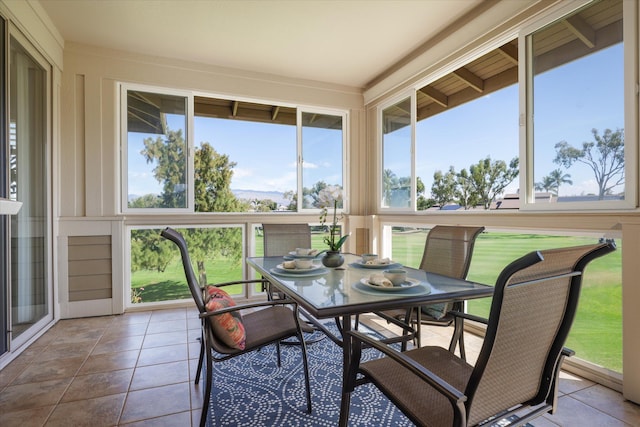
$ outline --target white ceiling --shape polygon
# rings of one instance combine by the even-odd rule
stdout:
[[[41,4],[66,42],[73,42],[150,55],[184,60],[293,78],[299,78],[363,88],[370,82],[446,27],[479,4],[482,0],[105,0],[40,0]]]

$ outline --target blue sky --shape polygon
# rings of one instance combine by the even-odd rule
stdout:
[[[590,130],[595,127],[602,134],[605,128],[624,128],[623,108],[622,43],[536,76],[535,81],[535,182],[560,166],[551,162],[555,155],[554,145],[563,139],[578,148],[585,141],[594,141]],[[417,163],[416,170],[429,191],[434,171],[438,169],[446,172],[451,164],[459,171],[488,156],[495,160],[509,161],[518,155],[519,136],[518,117],[518,86],[514,85],[418,123],[416,130]],[[232,189],[279,191],[295,190],[296,176],[296,130],[294,126],[217,119],[195,118],[195,145],[207,140],[220,153],[228,154],[231,160],[237,162],[232,183]],[[304,186],[310,186],[319,179],[331,184],[340,183],[341,169],[340,132],[307,127],[303,132],[305,166],[304,171]],[[160,186],[150,174],[151,168],[138,156],[144,135],[130,135],[130,159],[129,194],[159,192]],[[409,145],[405,142],[395,142],[406,138],[406,128],[386,136],[392,149],[385,149],[385,166],[393,170],[400,176],[409,171]],[[589,193],[597,191],[592,172],[585,166],[577,165],[566,171],[574,182],[573,186],[566,185],[560,188],[560,195]],[[169,115],[168,120],[170,128],[175,129],[179,121]],[[516,179],[506,192],[516,192],[520,183]]]

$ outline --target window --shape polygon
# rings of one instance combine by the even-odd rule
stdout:
[[[316,200],[320,190],[331,184],[345,189],[344,175],[346,144],[345,127],[346,113],[319,111],[309,109],[206,97],[169,91],[163,94],[123,84],[123,109],[126,113],[126,128],[123,132],[123,204],[125,211],[184,212],[291,212],[318,208]]]
[[[344,189],[342,169],[344,163],[343,158],[344,135],[343,126],[343,117],[331,114],[302,112],[301,116],[302,148],[302,193],[304,197],[302,208],[316,208],[320,207],[317,200],[318,192],[327,186],[337,186]]]
[[[566,4],[552,16],[522,29],[522,35],[494,47],[483,46],[459,59],[464,65],[457,63],[445,66],[415,86],[415,93],[401,101],[394,100],[379,107],[381,147],[381,209],[434,210],[501,210],[522,208],[544,210],[632,208],[636,206],[636,175],[635,162],[637,126],[637,89],[632,66],[624,65],[637,63],[638,56],[631,17],[637,16],[634,1],[594,1],[578,11],[579,3]]]
[[[382,110],[381,117],[382,153],[382,171],[381,184],[382,192],[381,197],[383,208],[410,208],[412,204],[411,190],[412,164],[411,154],[412,150],[412,117],[411,112],[412,98],[408,97]]]
[[[530,78],[527,82],[532,102],[529,140],[533,148],[533,179],[534,191],[549,193],[556,203],[603,205],[610,207],[625,201],[625,150],[623,0],[598,2],[563,17],[526,37]],[[528,197],[531,204],[541,204],[542,198]]]
[[[145,228],[138,228],[130,230],[130,269],[130,305],[176,301],[192,298],[186,279],[178,246],[160,236],[161,229]],[[187,243],[194,273],[201,284],[218,283],[242,280],[244,267],[243,230],[242,226],[229,224],[217,226],[176,228],[184,237]],[[254,291],[241,285],[233,285],[224,289],[231,294],[245,296]]]
[[[132,209],[152,208],[157,209],[184,209],[188,207],[187,174],[188,167],[187,100],[186,96],[160,94],[129,89],[126,93],[126,153],[124,159],[127,176],[123,193],[127,197],[123,204]]]

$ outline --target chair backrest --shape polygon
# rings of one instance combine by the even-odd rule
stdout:
[[[206,312],[205,303],[204,303],[202,290],[195,275],[190,259],[186,242],[181,233],[171,228],[167,227],[161,232],[161,236],[171,241],[177,245],[180,250],[183,267],[189,288],[193,298],[200,313]]]
[[[469,268],[476,238],[484,229],[484,227],[458,226],[435,226],[428,233],[422,260],[420,265],[420,269],[426,271],[462,279],[466,278]]]
[[[535,405],[544,401],[551,391],[555,370],[576,311],[584,268],[592,260],[615,250],[614,243],[606,243],[532,252],[508,265],[497,279],[486,333],[482,348],[466,389],[468,425],[473,425],[501,411],[523,403]]]
[[[264,252],[264,256],[281,256],[286,255],[298,248],[311,248],[311,234],[309,224],[299,224],[263,224]]]

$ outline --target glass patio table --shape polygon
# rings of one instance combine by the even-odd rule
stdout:
[[[492,286],[444,276],[396,264],[380,266],[369,266],[361,262],[361,257],[351,254],[344,254],[345,262],[340,268],[326,268],[317,260],[318,266],[305,271],[293,271],[283,268],[284,257],[249,257],[246,262],[281,292],[297,302],[303,315],[343,348],[343,374],[351,356],[350,340],[343,341],[340,337],[333,336],[319,320],[335,318],[344,331],[351,329],[353,316],[363,313],[376,312],[393,309],[414,307],[432,303],[466,300],[491,296],[493,292]],[[407,281],[404,288],[380,288],[370,285],[368,280],[372,274],[381,274],[386,268],[401,268],[407,271]],[[343,402],[340,406],[348,408],[349,402]]]

